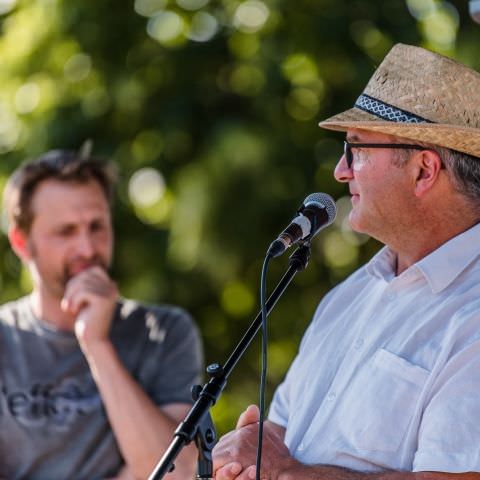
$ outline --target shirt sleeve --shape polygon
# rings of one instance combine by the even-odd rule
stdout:
[[[480,322],[479,316],[475,315],[470,323],[471,327],[463,330],[463,339],[467,338],[466,345],[452,354],[433,383],[430,396],[423,415],[418,438],[418,447],[414,460],[413,471],[437,471],[457,473],[462,472],[480,472],[480,456],[479,452],[480,438],[480,363],[480,340],[478,331]]]

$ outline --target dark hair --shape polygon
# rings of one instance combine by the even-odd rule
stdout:
[[[116,177],[115,171],[112,165],[104,160],[97,157],[84,157],[81,153],[65,150],[52,150],[32,161],[23,164],[15,170],[9,179],[5,188],[3,202],[10,223],[28,233],[33,221],[33,213],[31,207],[32,198],[36,188],[43,180],[54,179],[64,182],[83,183],[93,180],[97,181],[101,187],[110,206],[112,205],[114,185]]]

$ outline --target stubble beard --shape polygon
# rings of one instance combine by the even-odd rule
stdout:
[[[76,276],[80,272],[72,272],[72,265],[80,262],[78,258],[70,261],[65,264],[61,273],[56,273],[51,280],[46,279],[36,267],[36,275],[38,275],[40,282],[43,284],[43,288],[47,291],[49,295],[55,298],[60,302],[63,298],[69,281]],[[95,255],[92,259],[86,260],[81,259],[81,263],[85,264],[85,269],[95,266],[98,266],[103,269],[108,273],[109,269],[109,263],[99,255]],[[38,251],[33,242],[30,245],[31,255],[37,265],[39,264],[39,258]]]

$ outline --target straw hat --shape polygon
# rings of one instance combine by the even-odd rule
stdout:
[[[384,133],[445,147],[480,157],[480,74],[473,70],[453,60],[421,48],[397,43],[391,50],[377,69],[353,108],[322,121],[319,125],[327,129],[345,131],[349,128],[356,128]]]

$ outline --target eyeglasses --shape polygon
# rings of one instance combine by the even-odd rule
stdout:
[[[344,152],[346,160],[347,165],[349,169],[352,167],[353,159],[353,155],[352,148],[379,148],[402,149],[428,150],[429,149],[419,145],[409,144],[402,144],[384,143],[380,144],[374,143],[352,143],[344,140]]]

